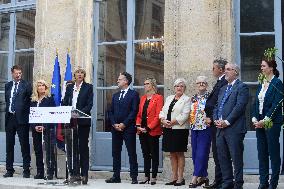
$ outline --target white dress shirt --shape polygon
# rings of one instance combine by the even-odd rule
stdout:
[[[129,89],[129,87],[128,87],[125,89],[120,91],[119,101],[121,98],[124,98]],[[122,91],[124,91],[123,97],[122,95]]]
[[[13,95],[15,89],[17,93],[19,83],[20,85],[20,81],[17,82],[17,87],[16,88],[16,89],[15,88],[15,84],[16,82],[14,81],[13,80],[13,85],[11,91],[10,98],[9,109],[10,114],[11,113],[15,113],[13,112],[12,112],[11,108]]]
[[[74,84],[73,91],[72,106],[72,107],[76,109],[76,106],[78,97],[80,90],[81,87],[83,82],[81,82],[79,86],[78,85],[78,89],[76,83]]]

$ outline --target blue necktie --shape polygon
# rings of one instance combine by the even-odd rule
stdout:
[[[12,112],[15,112],[15,100],[17,89],[18,82],[15,82],[14,86],[14,90],[12,96],[13,94],[12,98],[11,109]]]
[[[232,87],[232,85],[228,85],[228,86],[225,92],[220,105],[218,109],[218,118],[221,119],[222,117],[222,113],[224,105],[225,102]]]

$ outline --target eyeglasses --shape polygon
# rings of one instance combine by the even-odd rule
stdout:
[[[150,83],[144,83],[144,85],[150,85]]]

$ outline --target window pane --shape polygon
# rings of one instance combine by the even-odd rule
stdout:
[[[4,91],[5,82],[6,84],[8,80],[8,73],[11,73],[8,70],[8,54],[0,54],[0,91]]]
[[[109,1],[104,1],[100,3],[100,16],[99,20],[100,24],[99,31],[99,40],[100,42],[105,41],[117,41],[126,40],[127,32],[127,1],[125,0],[107,0]]]
[[[97,90],[97,125],[96,131],[99,132],[110,132],[111,130],[111,123],[109,117],[109,112],[111,105],[112,99],[112,95],[119,90]]]
[[[6,107],[4,93],[0,93],[0,132],[4,132],[5,130],[5,105]]]
[[[120,73],[126,70],[126,45],[107,45],[105,46],[99,46],[99,51],[98,72],[98,86],[116,86],[117,84],[117,79]]]
[[[135,44],[135,74],[134,85],[137,86],[143,86],[143,84],[144,80],[148,77],[153,77],[157,80],[157,84],[159,85],[163,85],[164,83],[164,50],[162,42],[155,42],[151,43],[143,43]]]
[[[3,4],[11,3],[11,0],[0,0],[0,5]]]
[[[253,126],[251,121],[252,119],[252,115],[254,108],[255,101],[256,95],[257,85],[249,85],[249,103],[247,104],[246,111],[246,126],[248,131],[253,131],[255,130],[254,126]]]
[[[135,17],[136,21],[135,26],[135,38],[138,39],[154,38],[160,38],[163,36],[164,30],[164,19],[165,1],[163,0],[155,0],[151,1],[143,0],[136,0],[136,13]]]
[[[32,48],[34,47],[35,31],[35,10],[31,10],[29,11],[25,11],[16,13],[17,24],[16,35],[16,49],[23,49]]]
[[[241,0],[240,7],[240,29],[241,33],[252,32],[273,32],[274,30],[274,1],[272,0]]]
[[[10,22],[10,14],[0,14],[0,51],[7,51],[9,48],[9,38]]]
[[[20,65],[23,69],[23,79],[28,81],[31,82],[33,81],[33,73],[34,57],[34,53],[32,52],[22,52],[20,53],[16,53],[15,58],[15,64]]]
[[[261,59],[263,55],[265,49],[270,48],[275,46],[274,40],[274,36],[251,36],[249,37],[241,37],[241,48],[240,46],[241,52],[241,79],[244,81],[257,81],[257,79],[260,69]]]

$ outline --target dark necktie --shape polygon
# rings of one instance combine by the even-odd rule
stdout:
[[[218,118],[221,119],[222,119],[222,113],[224,105],[225,102],[232,87],[232,85],[228,85],[223,97],[220,105],[218,109]]]
[[[11,111],[14,112],[15,112],[15,99],[17,91],[17,88],[18,82],[15,82],[14,86],[14,90],[12,96]]]
[[[123,99],[123,96],[125,91],[123,89],[120,93],[119,100]]]

